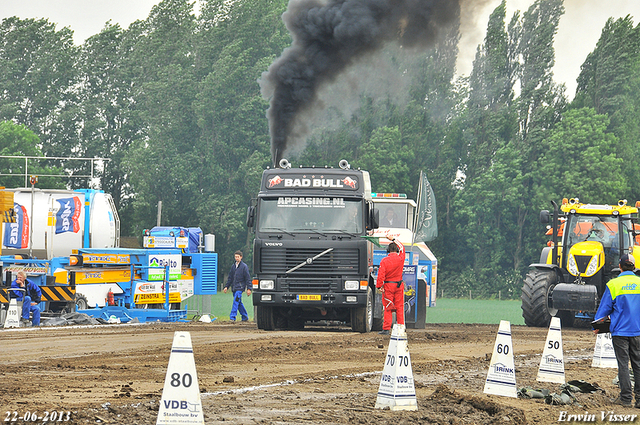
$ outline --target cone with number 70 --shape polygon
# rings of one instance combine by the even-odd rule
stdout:
[[[204,417],[191,340],[189,332],[175,332],[166,376],[156,424],[161,425],[193,424],[204,425]]]

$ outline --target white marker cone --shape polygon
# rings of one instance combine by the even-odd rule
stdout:
[[[592,363],[592,367],[609,368],[616,368],[618,367],[612,342],[612,338],[610,333],[598,333],[597,335]]]
[[[380,409],[387,407],[394,411],[399,410],[417,410],[417,403],[407,338],[406,329],[404,325],[394,324],[392,331],[391,336],[377,397],[375,408]]]
[[[510,328],[510,321],[501,321],[495,343],[484,388],[484,393],[517,398],[517,393],[514,361]]]
[[[4,324],[4,328],[20,327],[20,321],[21,313],[18,308],[17,301],[15,298],[10,300],[9,308],[8,309]]]
[[[551,321],[540,364],[537,377],[537,381],[550,382],[565,384],[565,378],[561,329],[561,322],[559,317],[553,317]]]
[[[204,418],[191,340],[189,332],[175,332],[166,376],[156,424],[157,425],[190,424],[204,425]]]

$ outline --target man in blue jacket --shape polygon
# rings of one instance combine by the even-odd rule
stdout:
[[[610,328],[611,335],[618,366],[618,375],[620,391],[620,396],[614,402],[623,406],[630,407],[633,398],[631,382],[629,372],[629,361],[633,370],[635,383],[635,407],[640,409],[640,278],[634,274],[635,266],[635,260],[632,255],[624,254],[620,259],[619,265],[622,272],[618,277],[610,280],[607,284],[595,317],[595,321],[605,320],[608,315],[611,321]]]
[[[238,311],[239,311],[243,322],[248,321],[248,314],[246,309],[242,302],[242,295],[245,289],[247,290],[247,295],[251,296],[251,280],[248,267],[242,260],[243,255],[241,251],[236,251],[234,254],[235,261],[231,268],[226,284],[223,290],[225,294],[230,286],[234,295],[234,299],[230,315],[230,320],[235,322]]]
[[[22,271],[18,271],[16,278],[11,284],[11,288],[20,288],[25,290],[13,290],[11,297],[23,302],[22,313],[20,321],[21,326],[28,326],[29,323],[30,313],[33,313],[33,326],[40,326],[40,309],[38,305],[41,301],[42,294],[40,288],[35,284],[26,278],[26,274]]]

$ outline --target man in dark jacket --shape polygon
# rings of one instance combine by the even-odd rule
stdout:
[[[633,392],[635,392],[635,407],[640,409],[640,278],[634,274],[635,260],[632,255],[624,254],[620,259],[619,265],[622,272],[618,277],[610,280],[607,284],[594,320],[601,321],[610,316],[610,329],[614,350],[618,365],[618,372],[620,395],[614,402],[623,406],[630,407],[632,404]],[[629,372],[629,362],[634,373],[635,389],[632,389]]]
[[[242,302],[242,295],[245,289],[247,290],[247,295],[251,296],[251,280],[248,267],[242,260],[243,255],[241,251],[237,251],[234,253],[235,261],[231,268],[226,284],[223,290],[225,294],[230,286],[234,295],[234,299],[230,315],[230,320],[235,322],[238,311],[239,311],[243,322],[248,320],[248,316],[247,311]]]
[[[24,290],[19,290],[11,291],[13,296],[11,297],[23,302],[22,311],[20,322],[21,326],[28,326],[29,324],[30,313],[33,313],[33,326],[40,326],[40,309],[38,305],[41,301],[42,294],[40,288],[35,284],[26,278],[26,274],[22,271],[18,271],[16,278],[11,284],[11,288],[20,288]]]

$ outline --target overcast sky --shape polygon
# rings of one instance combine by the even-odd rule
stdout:
[[[62,27],[67,26],[73,30],[76,44],[80,44],[87,38],[99,32],[109,20],[126,29],[133,21],[146,19],[153,5],[160,2],[156,0],[0,0],[0,18],[15,16],[22,18],[46,18]],[[589,52],[593,50],[606,20],[611,17],[633,16],[636,25],[640,16],[640,0],[565,0],[566,14],[561,18],[559,30],[555,40],[556,64],[554,71],[556,81],[567,84],[567,94],[571,100],[575,91],[576,79],[580,71],[580,67]],[[500,4],[500,0],[470,0],[477,4],[482,4],[486,6],[463,12],[463,27],[458,64],[458,74],[469,75],[478,44],[482,43],[489,15],[494,8]],[[507,0],[507,22],[516,10],[525,11],[533,0]]]

